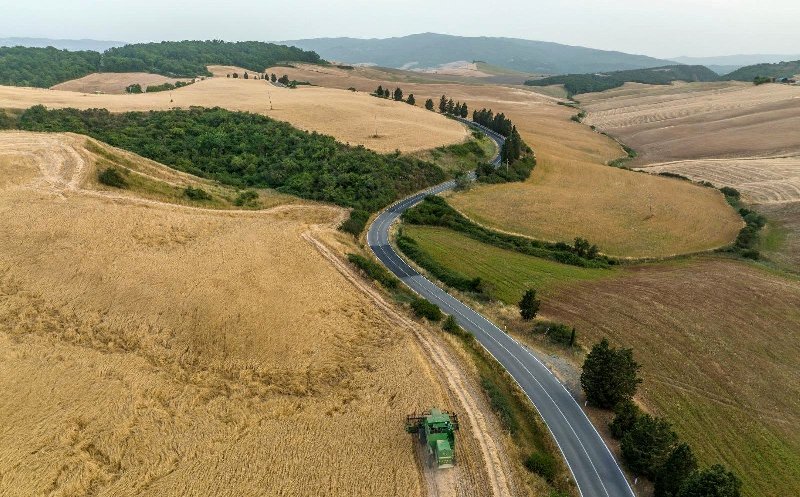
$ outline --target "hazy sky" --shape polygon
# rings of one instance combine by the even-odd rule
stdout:
[[[569,0],[508,0],[504,1],[448,0],[227,0],[210,2],[197,0],[0,0],[0,37],[86,38],[129,41],[144,41],[186,39],[269,40],[346,36],[362,38],[399,36],[427,31],[470,36],[505,36],[548,41],[664,57],[685,55],[702,56],[747,53],[792,53],[800,51],[800,0]]]

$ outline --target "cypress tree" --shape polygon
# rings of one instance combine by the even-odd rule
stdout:
[[[429,98],[429,99],[426,100],[425,104],[425,108],[430,111],[432,111],[434,108],[434,104],[433,100]]]
[[[532,289],[528,289],[523,296],[521,300],[518,304],[522,318],[526,320],[532,320],[538,312],[540,305],[540,301],[536,297],[536,290]]]
[[[413,94],[409,94],[407,98],[406,102],[411,105],[415,105],[416,102]]]
[[[439,102],[439,112],[443,114],[447,112],[447,103],[448,103],[446,95],[442,95]]]

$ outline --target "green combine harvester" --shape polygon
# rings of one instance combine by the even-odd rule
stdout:
[[[406,417],[406,431],[410,433],[417,433],[421,442],[427,447],[429,456],[429,463],[432,467],[435,463],[438,468],[451,468],[455,463],[455,437],[454,432],[459,429],[458,419],[456,414],[434,408],[419,415],[413,414]]]

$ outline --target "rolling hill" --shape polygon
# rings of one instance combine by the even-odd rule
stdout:
[[[752,81],[757,77],[771,77],[778,78],[791,77],[800,74],[800,60],[793,60],[795,61],[759,64],[743,67],[735,71],[724,76],[724,79],[735,81]]]
[[[104,40],[82,39],[73,40],[68,39],[33,38],[27,37],[8,37],[6,38],[0,38],[0,47],[35,47],[40,48],[53,47],[61,50],[80,51],[92,51],[101,52],[111,48],[123,46],[127,42]]]
[[[670,62],[645,56],[580,47],[548,42],[509,38],[481,37],[466,37],[429,33],[383,39],[325,38],[295,40],[279,42],[319,53],[323,58],[351,63],[363,63],[395,68],[429,68],[460,60],[479,60],[495,66],[533,74],[555,74],[635,69],[662,66]]]
[[[718,75],[704,66],[673,65],[653,68],[610,72],[606,73],[572,74],[525,81],[525,85],[532,86],[540,86],[563,85],[569,96],[585,93],[598,92],[620,87],[629,82],[664,85],[676,81],[699,82],[713,82],[719,79]]]
[[[735,55],[704,57],[694,57],[684,56],[672,58],[673,61],[681,64],[694,65],[703,65],[722,75],[728,74],[736,70],[746,66],[765,63],[777,63],[783,61],[800,59],[800,54],[789,55],[785,54],[744,54],[742,55]]]

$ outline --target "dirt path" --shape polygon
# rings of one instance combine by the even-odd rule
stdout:
[[[377,306],[391,319],[399,325],[411,331],[442,376],[447,379],[449,389],[460,404],[462,410],[460,416],[468,422],[462,425],[469,427],[472,436],[479,446],[492,495],[496,497],[512,495],[512,479],[509,475],[510,469],[497,444],[492,436],[493,430],[483,413],[473,388],[457,364],[456,359],[429,335],[410,319],[398,313],[383,297],[379,292],[366,283],[330,250],[309,231],[302,236],[317,248],[349,281],[374,300]],[[443,497],[456,494],[458,471],[426,471],[425,474],[430,494]]]

